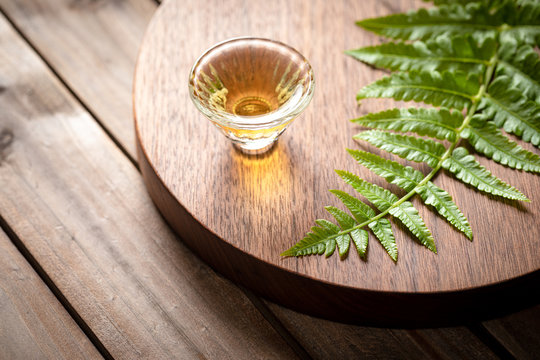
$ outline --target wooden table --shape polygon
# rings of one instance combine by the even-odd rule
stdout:
[[[479,358],[536,358],[540,352],[540,305],[495,319],[448,328],[420,329],[389,329],[340,324],[303,315],[271,303],[221,277],[190,252],[165,224],[147,195],[136,162],[131,109],[131,88],[137,50],[148,22],[159,4],[149,0],[98,1],[82,0],[0,0],[0,275],[0,359],[87,358],[222,358],[243,359],[266,358]],[[412,7],[410,1],[378,2],[378,16]]]

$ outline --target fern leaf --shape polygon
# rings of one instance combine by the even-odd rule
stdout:
[[[408,73],[394,73],[387,77],[384,77],[366,86],[359,91],[357,95],[357,100],[368,98],[392,98],[396,100],[422,102],[436,106],[442,106],[450,108],[462,109],[470,106],[472,97],[478,92],[479,86],[479,81],[476,75],[468,76],[463,72],[447,72],[439,73],[434,71],[430,72],[422,72],[412,71]]]
[[[368,241],[368,234],[366,230],[360,229],[355,229],[350,231],[348,235],[342,235],[345,237],[344,241],[344,245],[340,245],[340,241],[337,241],[340,254],[340,257],[342,257],[348,252],[350,244],[350,239],[351,237],[358,253],[364,259],[367,251]],[[336,219],[342,230],[348,230],[358,225],[353,218],[343,211],[335,207],[331,206],[326,206],[325,209]]]
[[[362,223],[375,216],[375,213],[373,209],[358,199],[342,191],[338,190],[330,190],[337,198],[341,200],[343,204],[347,207],[358,223]]]
[[[512,26],[503,32],[502,40],[506,41],[509,36],[521,43],[526,43],[531,45],[535,44],[540,45],[540,3],[537,1],[527,1],[521,0],[519,3],[520,7],[508,7],[505,9],[509,14],[506,15],[507,23]],[[508,2],[509,4],[513,4],[513,2]]]
[[[371,202],[381,211],[385,211],[398,200],[397,196],[385,189],[374,184],[368,182],[349,172],[341,170],[335,170],[343,180]]]
[[[357,150],[347,149],[350,155],[359,163],[385,179],[389,182],[394,184],[407,191],[411,191],[423,178],[423,174],[412,167],[406,166],[406,167],[396,162],[382,158],[377,155],[368,152]]]
[[[455,141],[457,137],[456,129],[463,123],[463,115],[457,111],[450,111],[444,108],[439,109],[427,108],[397,108],[377,113],[371,113],[351,121],[360,125],[367,127],[404,132],[413,132],[422,136],[426,135],[432,137],[443,140]]]
[[[361,139],[367,141],[373,145],[385,150],[393,153],[405,159],[417,162],[424,162],[433,168],[437,165],[441,157],[446,151],[445,147],[441,144],[432,140],[419,138],[391,133],[375,130],[368,130],[354,136],[355,139]]]
[[[395,263],[397,261],[398,255],[397,247],[391,225],[388,219],[382,218],[373,222],[368,225],[378,240]]]
[[[477,3],[473,3],[465,6],[457,4],[445,5],[429,9],[420,9],[416,11],[411,11],[405,14],[396,14],[383,17],[367,19],[357,22],[356,24],[369,31],[392,38],[407,40],[426,40],[445,33],[453,35],[460,34],[474,34],[476,39],[483,39],[489,37],[495,37],[498,26],[503,25],[495,14],[490,14],[489,9],[483,4]]]
[[[320,227],[326,230],[325,235],[327,236],[334,235],[340,232],[340,228],[336,225],[324,219],[319,219],[315,221]],[[344,242],[346,242],[343,235],[340,235],[332,239],[329,240],[326,246],[325,257],[331,256],[335,250],[337,243],[341,243],[343,247],[345,247]],[[348,251],[348,244],[347,249]]]
[[[464,233],[469,239],[472,239],[472,230],[467,219],[453,201],[451,196],[445,191],[435,185],[431,182],[429,182],[417,189],[417,193],[421,196],[425,204],[433,206],[438,212],[441,215],[448,220],[448,222]]]
[[[358,253],[361,257],[365,259],[367,251],[368,241],[369,236],[367,231],[362,229],[356,229],[352,231],[351,231],[350,235],[356,248]]]
[[[351,150],[346,150],[360,163],[377,174],[383,177],[389,182],[395,184],[405,190],[410,191],[419,184],[423,177],[422,173],[410,167],[406,167],[394,161],[383,159],[376,155],[371,153],[358,150]],[[467,220],[453,201],[449,194],[429,181],[427,184],[420,187],[416,190],[420,195],[426,205],[431,205],[446,219],[459,230],[465,233],[467,237],[472,238],[472,231]]]
[[[490,84],[487,94],[483,98],[479,108],[490,119],[499,127],[503,127],[505,131],[519,136],[525,141],[530,142],[536,146],[540,145],[540,106],[536,103],[523,96],[519,90],[511,89],[511,80],[506,76],[500,76]]]
[[[396,206],[391,208],[398,200],[397,196],[385,189],[365,181],[361,179],[357,176],[348,172],[338,170],[337,173],[349,184],[357,191],[375,205],[379,210],[384,211],[390,208],[389,213],[400,220],[420,241],[423,245],[436,253],[436,250],[433,238],[429,230],[424,223],[418,212],[410,202],[406,201]]]
[[[472,37],[457,36],[452,37],[447,34],[443,34],[434,39],[427,42],[418,41],[411,44],[401,42],[397,43],[388,43],[344,52],[357,60],[381,68],[389,69],[393,71],[403,71],[420,70],[427,71],[460,70],[468,72],[483,72],[495,50],[495,41],[491,38],[486,39],[480,48]]]
[[[350,242],[351,236],[355,244],[359,253],[362,257],[365,255],[365,251],[367,247],[367,241],[361,254],[357,242],[363,241],[363,238],[361,238],[361,229],[355,229],[348,234],[344,234],[337,237],[336,240],[340,257],[342,258],[349,252]],[[342,230],[348,230],[352,228],[357,225],[356,221],[349,215],[341,210],[335,207],[331,206],[326,206],[325,209],[335,218]]]
[[[413,204],[405,200],[404,202],[390,209],[389,213],[400,220],[418,239],[422,245],[423,245],[436,254],[437,252],[434,240],[430,231],[427,227]]]
[[[507,75],[511,80],[511,86],[519,89],[529,99],[540,103],[540,58],[531,45],[523,45],[519,47],[517,41],[513,40],[502,43],[499,52],[499,62],[496,71],[496,76]]]
[[[281,256],[303,256],[319,254],[318,255],[326,254],[327,257],[331,255],[335,250],[337,244],[335,239],[337,234],[330,230],[322,227],[312,227],[310,232],[308,232],[304,238],[292,247],[281,254]],[[320,219],[315,222],[327,225],[325,222],[331,223],[325,220]]]
[[[357,222],[349,215],[343,211],[335,207],[331,206],[326,206],[325,209],[335,218],[342,230],[347,230],[357,225]]]
[[[325,208],[336,220],[338,225],[320,218],[302,240],[281,255],[286,256],[299,256],[315,254],[331,256],[337,247],[340,257],[347,256],[352,240],[360,256],[365,257],[368,244],[368,231],[359,227],[367,224],[393,260],[397,261],[397,248],[389,219],[383,218],[387,213],[400,220],[424,246],[437,253],[433,237],[417,210],[408,200],[417,192],[426,204],[432,206],[450,223],[472,240],[472,231],[470,225],[449,194],[429,181],[442,166],[463,182],[487,193],[515,200],[529,201],[521,192],[494,176],[462,147],[454,148],[463,137],[477,150],[497,162],[513,168],[540,173],[540,156],[526,150],[505,136],[498,127],[536,145],[540,146],[540,59],[534,45],[540,45],[540,2],[533,0],[432,0],[438,7],[360,21],[358,25],[378,34],[404,41],[346,51],[348,55],[371,65],[398,71],[363,88],[357,93],[357,100],[368,98],[392,98],[396,100],[423,102],[441,109],[394,109],[350,120],[360,125],[377,129],[363,132],[354,136],[410,161],[425,162],[434,169],[427,177],[415,169],[361,150],[347,150],[357,162],[409,193],[400,199],[390,191],[361,179],[352,173],[336,170],[343,179],[381,211],[379,215],[368,204],[340,190],[330,190],[353,215],[330,205]],[[449,142],[452,155],[439,141],[382,131],[407,132]],[[475,109],[476,113],[464,126],[463,109]]]
[[[469,143],[474,146],[475,150],[485,155],[495,161],[504,165],[517,169],[530,172],[540,172],[540,158],[539,156],[524,149],[516,143],[507,138],[492,122],[473,122],[470,127],[463,130],[461,134],[462,137],[468,139]]]
[[[349,251],[350,243],[350,238],[348,234],[341,234],[343,235],[338,235],[335,240],[337,245],[338,251],[340,258],[344,258],[348,252]]]
[[[484,167],[476,161],[474,157],[463,147],[459,147],[455,149],[450,157],[443,161],[442,166],[453,174],[463,182],[475,187],[480,190],[491,194],[515,200],[529,201],[521,192],[494,176]]]

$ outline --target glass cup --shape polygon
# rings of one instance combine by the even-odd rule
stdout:
[[[227,40],[216,45],[205,52],[196,62],[191,71],[189,78],[190,96],[197,108],[215,125],[243,152],[249,154],[259,154],[269,150],[288,126],[306,107],[312,99],[314,90],[314,80],[312,68],[304,56],[294,49],[280,42],[261,38],[244,37]]]

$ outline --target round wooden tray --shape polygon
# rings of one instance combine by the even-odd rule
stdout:
[[[349,170],[370,181],[387,187],[384,181],[355,163],[344,148],[360,148],[379,153],[377,149],[353,141],[351,136],[360,130],[347,119],[393,106],[389,101],[369,101],[358,107],[355,101],[355,91],[383,74],[344,56],[343,50],[378,43],[379,39],[354,26],[354,20],[405,10],[412,4],[393,3],[396,8],[379,1],[270,1],[211,0],[207,1],[167,1],[160,7],[150,25],[140,51],[134,86],[134,108],[140,166],[150,194],[162,214],[190,248],[214,268],[231,279],[281,304],[306,313],[343,321],[405,326],[449,324],[467,319],[491,316],[515,308],[508,301],[524,305],[528,289],[538,289],[540,262],[540,196],[538,176],[509,169],[477,156],[481,163],[522,191],[531,199],[531,204],[502,201],[478,192],[441,173],[434,182],[449,192],[470,221],[475,237],[471,243],[435,213],[414,200],[435,239],[438,249],[438,256],[418,245],[404,228],[393,222],[400,259],[395,265],[371,234],[367,261],[362,261],[354,251],[343,261],[336,254],[330,257],[281,258],[279,254],[302,238],[318,218],[328,218],[323,206],[340,204],[327,190],[333,188],[352,192],[334,172],[334,168]],[[315,96],[304,114],[284,133],[273,151],[262,157],[248,157],[236,151],[228,140],[197,111],[188,94],[188,74],[197,57],[215,43],[237,36],[255,36],[279,40],[294,47],[304,54],[314,68],[316,83]]]

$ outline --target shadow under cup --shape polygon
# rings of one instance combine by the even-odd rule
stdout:
[[[242,151],[249,154],[259,154],[270,149],[279,136],[287,127],[306,107],[313,97],[314,85],[313,71],[307,60],[296,50],[280,42],[258,38],[236,38],[218,44],[205,52],[196,62],[191,71],[189,79],[190,95],[197,108],[232,141]]]

